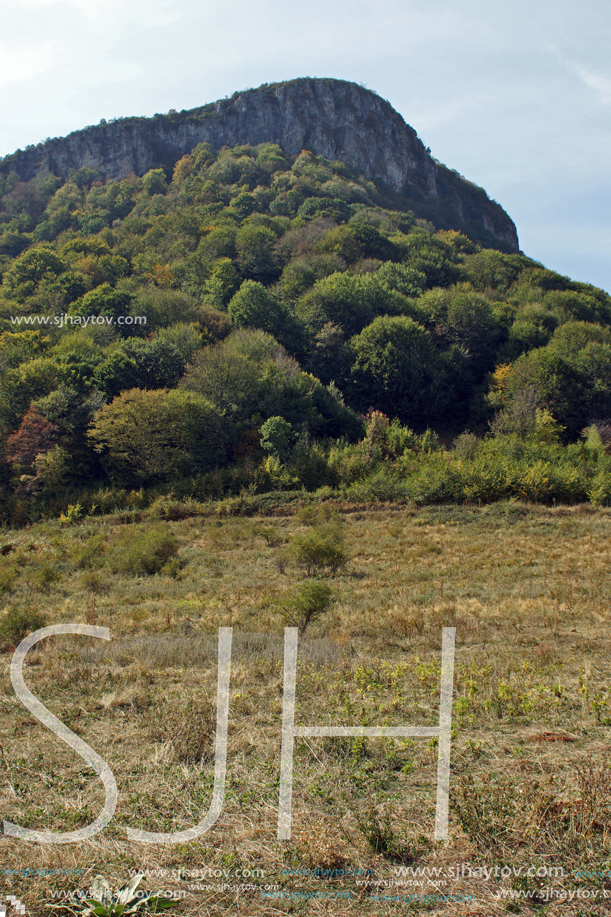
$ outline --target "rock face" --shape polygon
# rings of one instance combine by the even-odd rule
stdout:
[[[278,143],[288,157],[295,158],[304,148],[322,157],[343,162],[370,180],[381,182],[415,203],[437,207],[443,202],[446,212],[453,212],[455,224],[477,224],[512,251],[519,251],[516,227],[503,209],[478,188],[434,161],[414,131],[390,105],[373,92],[353,83],[338,80],[306,78],[246,91],[198,109],[149,118],[126,118],[75,132],[64,138],[50,140],[0,160],[0,173],[15,172],[25,181],[46,172],[64,179],[74,170],[86,167],[96,170],[103,179],[120,179],[132,173],[141,176],[154,167],[169,167],[198,144],[207,141],[214,149],[241,144]]]

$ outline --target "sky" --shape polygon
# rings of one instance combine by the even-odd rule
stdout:
[[[355,81],[376,91],[397,109],[438,159],[481,186],[504,207],[516,223],[522,251],[548,267],[611,292],[611,5],[608,0],[395,0],[222,0],[4,0],[0,36],[0,157],[50,136],[60,136],[104,119],[197,107],[242,89],[301,76],[330,77]]]

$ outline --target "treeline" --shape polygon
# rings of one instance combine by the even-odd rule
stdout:
[[[141,177],[101,183],[93,171],[82,168],[63,183],[49,175],[23,184],[14,174],[0,178],[0,462],[3,519],[18,521],[79,502],[94,506],[92,494],[171,490],[204,499],[235,493],[293,489],[344,488],[374,499],[486,500],[515,495],[530,499],[606,502],[606,418],[611,416],[611,298],[603,291],[556,274],[525,257],[485,248],[454,230],[441,230],[395,207],[385,190],[354,175],[347,166],[302,153],[292,165],[275,145],[216,151],[203,144],[177,163],[171,175],[158,168]],[[372,444],[375,423],[388,425],[386,445]],[[546,483],[533,484],[525,470],[537,466]]]

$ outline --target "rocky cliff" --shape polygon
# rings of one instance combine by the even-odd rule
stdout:
[[[0,160],[0,173],[15,172],[25,181],[45,172],[66,179],[73,170],[87,167],[96,170],[103,179],[119,179],[131,173],[142,175],[155,166],[169,167],[198,144],[206,141],[217,149],[240,144],[277,143],[289,157],[295,157],[304,149],[332,160],[340,160],[371,180],[382,183],[422,215],[440,218],[438,223],[466,229],[500,242],[503,247],[518,252],[518,239],[514,223],[500,206],[489,199],[484,191],[435,161],[429,154],[415,132],[389,104],[373,92],[353,83],[336,80],[306,78],[249,90],[197,109],[148,118],[127,118],[97,125],[17,152]]]

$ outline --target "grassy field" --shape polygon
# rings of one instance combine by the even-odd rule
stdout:
[[[147,872],[146,889],[171,892],[180,902],[164,913],[180,915],[390,914],[419,913],[472,917],[508,914],[599,914],[611,911],[611,773],[607,770],[611,701],[610,607],[611,511],[587,506],[548,508],[510,503],[484,507],[411,508],[338,506],[268,517],[233,518],[207,507],[158,512],[43,523],[0,536],[0,584],[2,605],[0,810],[4,819],[36,830],[73,831],[95,820],[104,802],[104,788],[88,766],[23,708],[10,683],[9,666],[15,643],[43,623],[81,622],[111,628],[111,643],[80,637],[53,637],[39,644],[27,657],[25,682],[40,700],[109,764],[120,788],[116,814],[105,831],[80,844],[46,845],[0,837],[0,891],[20,897],[32,915],[84,913],[65,897],[101,874],[116,888],[137,872]],[[332,534],[348,556],[345,564],[321,570],[336,602],[300,638],[295,722],[305,725],[436,725],[438,714],[442,626],[457,627],[449,840],[433,840],[437,739],[306,739],[296,740],[292,838],[280,844],[276,838],[283,688],[283,630],[298,587],[309,579],[296,546],[318,533]],[[234,627],[226,795],[221,815],[209,832],[194,841],[167,846],[128,841],[125,827],[172,833],[197,823],[210,805],[213,779],[218,627]]]

